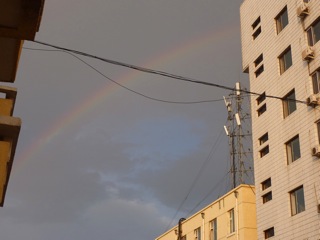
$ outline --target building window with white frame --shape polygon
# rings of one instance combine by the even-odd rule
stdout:
[[[288,164],[290,164],[292,163],[301,157],[300,149],[299,136],[300,135],[297,135],[286,143],[286,147],[287,157]]]
[[[211,221],[210,222],[210,235],[209,239],[212,240],[216,240],[218,239],[217,234],[218,234],[217,223],[218,225],[217,220],[217,218],[216,218]]]
[[[285,7],[277,16],[275,19],[276,23],[276,27],[277,33],[278,34],[287,26],[289,22],[288,19],[288,14],[287,7]]]
[[[314,23],[306,30],[307,34],[308,44],[310,46],[314,46],[320,39],[320,19],[319,19]]]
[[[232,209],[228,211],[229,217],[229,232],[230,234],[234,232],[235,232],[235,216],[234,209]]]
[[[198,228],[194,230],[195,240],[201,240],[201,227]]]
[[[295,90],[294,89],[288,93],[283,99],[283,108],[284,118],[285,118],[291,114],[297,109],[296,104]]]
[[[264,231],[264,239],[267,239],[273,237],[275,235],[274,231],[274,227],[272,227]]]
[[[288,69],[292,66],[292,61],[291,46],[290,46],[278,57],[279,61],[280,71],[280,75],[281,75]]]
[[[292,216],[293,216],[304,211],[305,211],[305,204],[304,193],[303,186],[301,186],[297,188],[290,192],[291,208],[291,212]]]
[[[316,94],[320,92],[320,70],[315,71],[312,75],[311,74],[313,89],[313,93]]]

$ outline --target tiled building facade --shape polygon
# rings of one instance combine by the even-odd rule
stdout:
[[[257,234],[256,229],[256,217],[255,196],[254,187],[249,185],[240,185],[198,212],[186,219],[180,222],[180,226],[178,225],[161,235],[155,240],[219,240],[237,240],[244,239],[242,240],[256,239]]]
[[[320,239],[320,125],[320,35],[320,0],[244,0],[241,7],[241,30],[243,71],[249,74],[251,92],[261,94],[251,96],[252,122],[256,196],[258,239],[287,239],[316,240]]]

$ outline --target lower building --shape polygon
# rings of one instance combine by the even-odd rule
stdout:
[[[255,191],[254,186],[242,184],[229,192],[187,219],[180,219],[179,224],[155,239],[158,240],[192,240],[190,239],[199,240],[221,240],[225,239],[232,240],[246,240],[257,239],[256,216]]]

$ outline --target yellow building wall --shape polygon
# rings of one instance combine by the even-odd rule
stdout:
[[[0,142],[0,200],[4,198],[5,191],[3,190],[6,188],[7,182],[8,173],[7,164],[10,159],[11,145],[9,142],[1,141]]]
[[[201,240],[212,240],[210,237],[210,223],[213,219],[217,219],[217,236],[219,240],[253,240],[257,239],[255,197],[255,190],[253,186],[245,185],[240,185],[240,186],[232,190],[211,204],[185,220],[181,223],[182,232],[181,236],[186,236],[186,240],[197,240],[194,230],[201,227]],[[178,237],[178,225],[155,239],[158,240],[176,240]],[[229,211],[234,208],[235,224],[235,231],[230,234],[230,224]]]

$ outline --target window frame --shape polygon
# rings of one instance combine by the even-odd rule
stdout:
[[[302,184],[301,186],[300,186],[289,192],[290,196],[291,210],[291,216],[294,216],[300,213],[305,211],[305,206],[304,189]],[[300,202],[302,199],[302,202],[301,203],[297,202],[299,201],[299,196],[300,198]],[[302,192],[302,195],[298,196],[298,194],[301,194]]]
[[[259,140],[259,144],[260,146],[267,142],[268,140],[268,132],[267,132],[261,136],[258,140]]]
[[[201,227],[199,227],[195,229],[194,232],[195,236],[195,240],[201,240]]]
[[[272,191],[270,191],[262,195],[263,204],[264,204],[272,200]]]
[[[320,41],[320,18],[319,18],[313,22],[310,26],[310,27],[306,29],[306,32],[308,45],[312,47],[313,46],[319,41]]]
[[[259,118],[263,113],[265,113],[267,110],[266,103],[264,104],[260,107],[259,107],[257,111],[258,115]]]
[[[296,135],[288,141],[287,141],[285,145],[286,145],[287,163],[288,165],[291,164],[301,158],[301,153],[300,144],[299,135]],[[297,147],[299,148],[296,148]]]
[[[312,86],[313,88],[313,93],[316,94],[320,93],[320,70],[318,69],[319,70],[314,71],[311,75]]]
[[[235,212],[233,207],[232,210],[231,208],[228,212],[229,216],[229,234],[231,234],[235,232]]]
[[[281,75],[289,69],[293,64],[292,53],[291,49],[291,45],[285,49],[279,56],[278,59],[279,63],[280,75]]]
[[[272,237],[275,236],[274,229],[274,227],[271,227],[271,228],[264,230],[264,238],[267,239]]]
[[[217,239],[218,233],[217,224],[218,224],[217,222],[217,218],[214,218],[214,219],[210,221],[210,234],[209,239],[212,240],[217,240],[218,238]]]
[[[295,93],[295,89],[292,89],[285,97],[284,96],[282,101],[283,105],[283,115],[285,119],[287,117],[297,110],[296,99]]]
[[[257,105],[260,105],[266,98],[266,94],[264,91],[263,93],[259,95],[256,99],[257,103]]]
[[[268,154],[269,154],[270,150],[269,149],[269,145],[268,145],[264,147],[260,150],[259,149],[260,158],[262,158]]]
[[[275,18],[276,26],[276,30],[277,34],[278,34],[283,31],[283,30],[289,23],[289,19],[287,7],[286,5],[279,13]]]
[[[271,177],[269,177],[269,178],[265,180],[261,183],[261,187],[262,191],[267,189],[271,187],[272,185]]]

